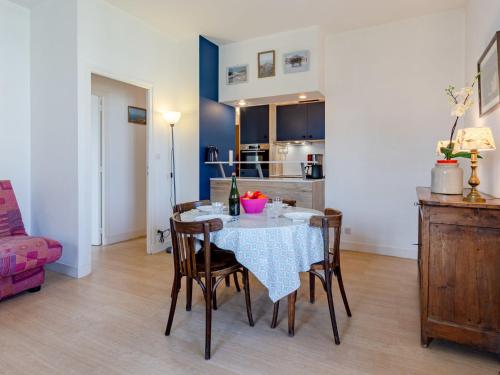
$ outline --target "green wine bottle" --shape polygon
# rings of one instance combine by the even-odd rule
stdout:
[[[229,214],[232,216],[239,216],[240,214],[240,195],[237,188],[236,178],[236,174],[234,172],[232,175],[232,180],[230,193],[229,198]]]

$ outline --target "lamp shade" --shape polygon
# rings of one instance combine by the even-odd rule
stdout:
[[[180,112],[176,112],[170,111],[169,112],[165,112],[163,115],[163,117],[169,124],[173,125],[177,124],[181,117],[181,113]]]
[[[461,151],[469,151],[474,150],[481,151],[492,150],[496,149],[495,144],[492,133],[490,128],[484,127],[474,127],[472,128],[467,128],[459,130],[457,137],[457,145]]]

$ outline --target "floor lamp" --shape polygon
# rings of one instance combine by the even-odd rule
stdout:
[[[172,183],[171,188],[171,193],[170,202],[173,210],[177,203],[176,190],[175,154],[174,131],[174,126],[177,124],[181,117],[181,112],[170,112],[170,111],[163,114],[164,120],[170,125],[171,131],[171,167],[170,174]],[[167,253],[171,253],[172,249],[171,247],[167,247]]]

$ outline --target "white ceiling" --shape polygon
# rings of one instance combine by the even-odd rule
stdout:
[[[371,26],[427,14],[463,7],[467,0],[105,0],[115,6],[142,19],[153,27],[173,37],[194,34],[201,34],[223,43],[243,40],[279,32],[315,25],[319,25],[327,32],[335,33],[353,29]],[[44,0],[13,0],[21,5],[32,7]]]

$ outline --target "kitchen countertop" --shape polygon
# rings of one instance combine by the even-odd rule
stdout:
[[[294,183],[301,182],[305,183],[324,182],[326,178],[318,179],[304,179],[300,177],[269,177],[265,178],[251,177],[237,177],[237,181],[257,181],[265,183],[268,182],[285,182]],[[220,181],[230,181],[232,177],[228,177],[224,178],[221,177],[217,178],[212,178],[209,180]]]

